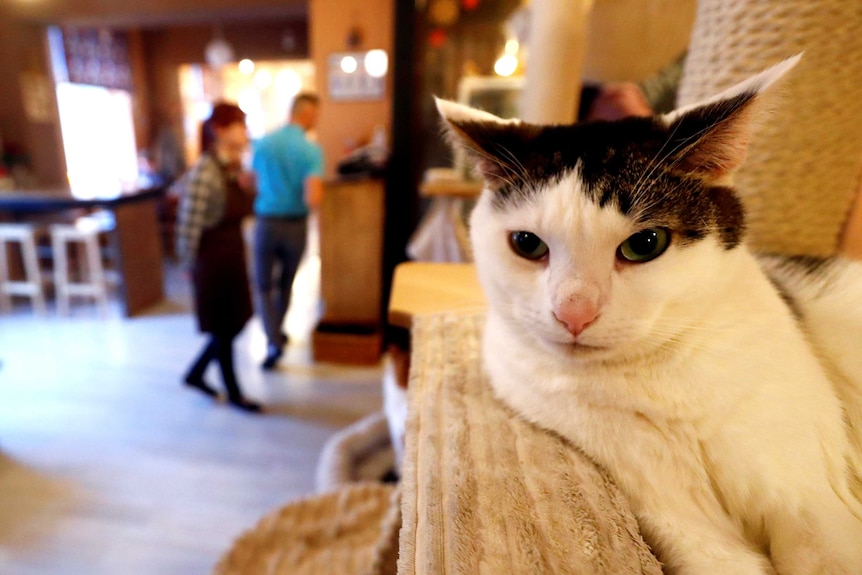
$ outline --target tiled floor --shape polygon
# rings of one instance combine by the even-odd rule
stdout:
[[[248,396],[263,402],[269,413],[259,417],[238,412],[180,386],[180,376],[203,342],[188,311],[188,290],[177,269],[169,270],[169,302],[145,317],[122,319],[115,303],[108,318],[100,318],[92,306],[79,306],[70,318],[35,318],[24,305],[0,321],[0,575],[206,574],[235,537],[269,511],[290,500],[313,492],[315,467],[321,446],[334,431],[380,408],[380,368],[354,368],[312,364],[307,340],[316,313],[316,267],[313,261],[304,269],[287,329],[294,340],[278,371],[265,374],[257,367],[265,351],[260,323],[252,320],[238,340],[236,351],[239,378]],[[209,379],[221,383],[215,370]]]

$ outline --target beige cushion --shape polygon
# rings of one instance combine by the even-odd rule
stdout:
[[[571,574],[610,575],[640,573],[660,575],[661,569],[639,534],[638,525],[622,495],[610,478],[579,451],[558,436],[528,424],[496,399],[481,369],[480,343],[483,315],[442,315],[414,317],[413,360],[408,390],[410,402],[402,480],[402,525],[398,569],[399,575],[434,575],[442,573],[498,574]]]

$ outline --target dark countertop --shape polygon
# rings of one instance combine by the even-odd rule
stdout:
[[[0,211],[15,212],[32,212],[55,211],[69,209],[96,207],[109,208],[128,203],[151,200],[163,196],[167,190],[167,186],[161,182],[153,182],[148,185],[133,189],[99,194],[74,194],[69,187],[40,188],[0,191]]]

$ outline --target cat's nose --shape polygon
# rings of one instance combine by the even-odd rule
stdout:
[[[584,330],[597,320],[599,313],[597,306],[590,304],[581,303],[583,304],[565,305],[553,311],[554,316],[560,323],[564,325],[569,332],[576,337],[580,335]]]

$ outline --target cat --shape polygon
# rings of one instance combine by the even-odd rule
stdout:
[[[436,103],[449,138],[472,158],[486,185],[469,219],[476,268],[488,302],[482,359],[496,395],[527,420],[565,437],[609,471],[630,502],[644,536],[669,575],[862,575],[862,262],[756,255],[745,245],[745,210],[731,183],[756,127],[768,113],[768,88],[798,63],[797,55],[704,102],[660,116],[549,126],[532,125],[438,99]]]

